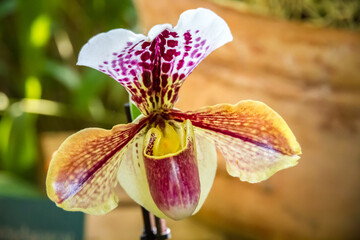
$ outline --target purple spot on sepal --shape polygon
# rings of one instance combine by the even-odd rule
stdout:
[[[169,47],[174,47],[178,46],[178,41],[173,40],[169,40],[168,39],[167,44]]]
[[[162,74],[161,77],[161,87],[164,88],[165,88],[166,84],[167,86],[168,79],[168,75],[166,74]]]
[[[198,33],[199,31],[200,30],[196,30],[195,33]]]
[[[136,76],[136,71],[133,69],[131,69],[130,72],[131,75]]]
[[[203,53],[200,53],[196,54],[195,58],[199,58],[202,54]]]
[[[149,48],[150,52],[154,52],[157,41],[152,41],[150,47]]]
[[[167,99],[171,99],[172,95],[172,92],[174,91],[170,90],[169,90],[167,94]]]
[[[194,40],[197,42],[201,40],[201,37],[199,37]]]
[[[119,54],[115,52],[111,54],[115,56]]]
[[[150,53],[146,51],[147,52],[144,52],[141,56],[141,60],[144,61],[148,60],[150,57]]]
[[[151,73],[147,71],[144,71],[143,76],[143,82],[145,87],[149,88],[151,85]]]
[[[185,46],[184,49],[185,47],[185,51],[190,51],[192,47],[190,46]]]
[[[200,45],[203,46],[205,45],[206,41],[207,40],[204,40],[200,42]]]
[[[181,80],[185,78],[185,74],[181,74],[179,77],[179,80]]]
[[[169,32],[169,33],[172,37],[177,38],[178,36],[179,35],[175,32]]]
[[[198,43],[193,46],[196,48],[198,48],[200,45]]]
[[[134,43],[130,42],[127,42],[127,45],[128,47],[132,45]]]
[[[169,36],[169,31],[168,30],[164,30],[161,34],[162,35],[166,38],[170,37]]]
[[[193,50],[191,54],[191,58],[194,58],[194,56],[198,51],[198,49],[194,49],[196,50]]]
[[[163,63],[162,64],[162,72],[166,73],[170,70],[171,64],[166,62],[165,62]]]
[[[106,61],[103,62],[104,64],[108,64],[108,62]]]
[[[151,43],[149,42],[145,42],[141,45],[142,49],[144,49],[149,46],[150,46]]]
[[[184,60],[182,59],[178,62],[177,69],[178,70],[182,68],[184,64]]]
[[[135,56],[137,56],[143,53],[143,51],[141,50],[137,50],[139,51],[135,51],[134,55],[135,53]]]
[[[144,98],[146,98],[146,94],[147,95],[145,90],[144,89],[140,89],[141,96]]]
[[[150,70],[151,69],[151,65],[148,63],[144,62],[140,62],[138,65],[142,67],[144,68],[142,69]]]
[[[166,61],[170,61],[172,60],[174,56],[179,56],[177,55],[181,54],[174,49],[168,49],[167,51],[163,56],[164,60]]]
[[[191,42],[191,40],[192,38],[190,33],[189,30],[185,33],[184,34],[185,44],[190,44]]]

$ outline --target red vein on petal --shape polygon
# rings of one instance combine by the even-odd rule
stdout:
[[[133,138],[128,137],[127,139],[115,148],[109,153],[104,156],[104,158],[97,162],[92,168],[85,172],[81,178],[76,186],[71,189],[66,195],[59,199],[58,204],[60,204],[70,197],[74,195],[81,190],[84,183],[93,178],[96,172],[104,166],[108,161],[110,159],[121,149],[129,143],[132,139]],[[133,129],[132,128],[127,130],[127,132],[133,132],[128,136],[134,136],[153,118],[152,116],[143,119],[136,125],[137,127]]]
[[[178,110],[172,109],[167,115],[173,120],[182,122],[186,119],[188,119],[192,122],[193,126],[194,126],[207,130],[224,134],[235,138],[240,139],[243,141],[248,142],[260,147],[278,152],[282,154],[292,156],[290,155],[298,154],[289,148],[285,149],[279,149],[276,145],[272,146],[271,143],[269,144],[264,143],[256,140],[249,137],[244,136],[237,132],[224,129],[222,129],[219,127],[213,127],[210,122],[209,124],[205,123],[200,119],[198,117],[195,112],[183,112]]]

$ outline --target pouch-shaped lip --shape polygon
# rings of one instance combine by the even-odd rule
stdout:
[[[198,204],[201,190],[196,152],[195,139],[194,131],[190,121],[187,120],[180,124],[185,128],[186,142],[184,146],[177,152],[161,156],[151,156],[145,153],[146,147],[144,147],[144,161],[149,188],[152,198],[159,209],[167,216],[174,219],[180,219],[192,215]]]

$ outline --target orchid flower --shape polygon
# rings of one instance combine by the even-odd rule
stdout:
[[[111,130],[92,128],[85,129],[68,137],[53,156],[49,168],[46,183],[48,196],[61,208],[71,211],[81,211],[91,214],[105,214],[116,207],[119,200],[114,189],[120,184],[132,199],[157,216],[163,218],[181,219],[195,214],[202,206],[212,186],[217,166],[217,149],[223,154],[229,175],[251,183],[263,181],[279,170],[296,165],[301,153],[300,146],[285,121],[275,112],[263,103],[255,101],[241,101],[234,105],[222,104],[185,112],[172,108],[178,99],[178,92],[185,79],[202,60],[215,49],[232,40],[232,36],[228,26],[224,20],[210,10],[200,8],[183,12],[176,26],[166,24],[154,26],[146,36],[123,29],[117,29],[96,35],[81,49],[77,64],[94,68],[110,76],[124,86],[131,96],[131,100],[141,112],[140,116],[131,123],[115,125]]]

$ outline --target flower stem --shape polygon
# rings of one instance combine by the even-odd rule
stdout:
[[[170,239],[171,237],[170,230],[171,229],[167,228],[165,219],[162,219],[157,217],[150,213],[145,208],[141,207],[144,225],[144,229],[140,239],[143,240],[163,240]],[[125,106],[125,111],[128,122],[132,122],[132,119],[130,109],[130,103],[126,103]],[[154,218],[155,220],[155,225],[154,222]],[[156,235],[154,234],[156,231]]]

